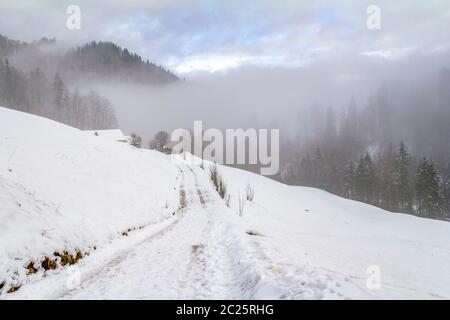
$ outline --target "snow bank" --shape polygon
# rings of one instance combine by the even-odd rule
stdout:
[[[118,237],[129,228],[144,226],[160,222],[170,217],[178,206],[178,192],[173,187],[178,185],[178,169],[164,154],[147,150],[136,149],[124,143],[109,141],[68,126],[50,120],[0,107],[0,285],[3,281],[3,295],[9,286],[17,286],[27,281],[26,267],[30,261],[39,263],[43,257],[65,250],[72,252],[76,249],[89,252],[94,246],[101,247]]]

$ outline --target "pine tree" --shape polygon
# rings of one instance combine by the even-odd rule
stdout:
[[[313,171],[312,161],[310,156],[309,154],[305,156],[307,157],[303,157],[300,164],[299,175],[299,180],[302,185],[307,186],[313,186],[314,184],[312,173]]]
[[[345,196],[350,199],[353,199],[355,191],[355,166],[354,162],[350,160],[346,165],[345,167],[344,174],[344,180]]]
[[[343,154],[349,158],[353,158],[357,156],[359,152],[359,148],[361,147],[360,138],[358,131],[358,115],[355,98],[353,96],[348,107],[344,112],[341,118],[340,128],[339,133],[339,148]]]
[[[312,162],[312,166],[313,184],[314,187],[323,189],[325,188],[324,173],[324,159],[322,155],[322,153],[319,146],[317,146]]]
[[[360,159],[356,172],[356,177],[355,182],[357,193],[359,196],[359,200],[369,203],[373,203],[375,199],[376,170],[368,151],[365,156]]]
[[[5,59],[4,72],[4,86],[5,84],[4,93],[5,102],[8,106],[12,106],[14,104],[13,93],[13,76],[9,63],[8,59]]]
[[[443,204],[443,209],[446,213],[447,214],[442,217],[447,219],[450,218],[449,214],[450,210],[450,179],[448,176],[447,178],[443,180],[442,186]]]
[[[380,181],[379,186],[379,190],[381,201],[381,205],[383,209],[394,211],[398,211],[398,203],[396,190],[394,182],[394,177],[395,157],[393,153],[393,148],[391,143],[389,146],[384,152],[380,159],[379,164]]]
[[[42,115],[44,107],[46,103],[46,97],[49,89],[48,86],[48,80],[44,73],[38,68],[36,68],[30,72],[28,76],[29,85],[28,86],[28,92],[31,108],[32,106],[31,112]]]
[[[324,130],[323,141],[322,145],[327,149],[332,146],[335,145],[337,136],[336,120],[334,110],[331,106],[327,108],[326,113],[325,128]]]
[[[438,171],[435,163],[427,158],[424,158],[418,168],[416,179],[416,186],[417,208],[419,215],[430,218],[441,218],[443,200],[441,183]]]
[[[59,74],[55,74],[54,80],[53,82],[53,86],[54,102],[56,107],[61,108],[62,108],[63,104],[63,100],[65,91],[65,87],[63,82]]]
[[[412,192],[410,184],[409,174],[410,170],[411,158],[406,146],[402,140],[395,158],[394,175],[393,175],[396,194],[398,195],[398,207],[401,212],[406,212],[411,211],[412,205]]]

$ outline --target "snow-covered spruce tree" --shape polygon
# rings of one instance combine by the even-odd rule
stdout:
[[[440,218],[442,213],[443,198],[441,180],[435,163],[431,160],[425,157],[420,164],[417,171],[415,187],[416,187],[417,210],[419,215],[428,218]]]
[[[398,151],[395,157],[394,169],[393,176],[394,182],[395,192],[398,197],[398,209],[402,212],[410,212],[412,209],[412,190],[409,177],[410,173],[411,156],[408,151],[406,146],[402,140],[400,143]]]

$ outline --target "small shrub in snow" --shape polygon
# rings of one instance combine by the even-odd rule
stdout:
[[[221,198],[224,199],[225,199],[226,194],[227,190],[227,188],[226,184],[220,176],[219,177],[219,187],[218,192]]]
[[[252,230],[248,230],[245,232],[249,235],[254,236],[261,236],[261,234],[256,231]]]
[[[63,266],[68,265],[72,265],[78,262],[78,260],[82,259],[83,257],[83,255],[81,251],[77,250],[76,251],[74,254],[71,254],[67,251],[63,251],[63,253],[60,257],[60,264]]]
[[[246,199],[251,202],[253,201],[255,195],[255,191],[253,187],[249,184],[247,184],[246,189]]]
[[[219,187],[219,175],[218,170],[216,165],[214,165],[210,170],[210,178],[214,186],[216,191],[218,191]]]
[[[238,204],[238,214],[241,218],[243,216],[244,206],[244,199],[239,193]]]
[[[45,257],[41,264],[42,268],[47,271],[48,270],[52,270],[56,269],[57,265],[55,260],[53,259],[48,258],[50,257]]]
[[[27,265],[26,269],[27,267],[27,271],[28,275],[30,275],[36,273],[38,271],[35,267],[33,262],[31,262]]]
[[[7,293],[13,293],[20,289],[21,288],[20,284],[19,286],[13,286],[8,289]]]
[[[218,172],[217,165],[214,165],[210,170],[210,177],[211,181],[213,184],[215,189],[219,194],[222,199],[226,198],[227,191],[227,187],[225,182]]]

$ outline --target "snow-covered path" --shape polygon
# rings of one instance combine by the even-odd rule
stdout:
[[[97,274],[83,282],[78,288],[65,294],[61,299],[261,299],[272,298],[299,299],[344,298],[338,291],[338,284],[328,275],[298,261],[292,263],[295,257],[284,257],[278,254],[278,248],[273,248],[271,242],[264,241],[264,237],[246,235],[246,231],[237,223],[235,214],[218,195],[212,187],[208,174],[197,165],[182,163],[179,168],[183,172],[180,187],[181,202],[185,207],[177,213],[178,219],[163,231],[117,257]]]
[[[186,207],[178,213],[178,220],[164,231],[144,242],[123,255],[119,256],[100,273],[82,283],[80,287],[68,293],[62,299],[185,299],[208,298],[239,298],[241,293],[239,289],[234,286],[226,249],[221,248],[220,232],[223,225],[217,217],[225,208],[225,204],[213,193],[211,188],[200,188],[199,179],[195,170],[201,170],[184,165],[179,168],[183,171],[183,177],[180,188],[185,194]],[[202,186],[209,185],[207,180]]]

